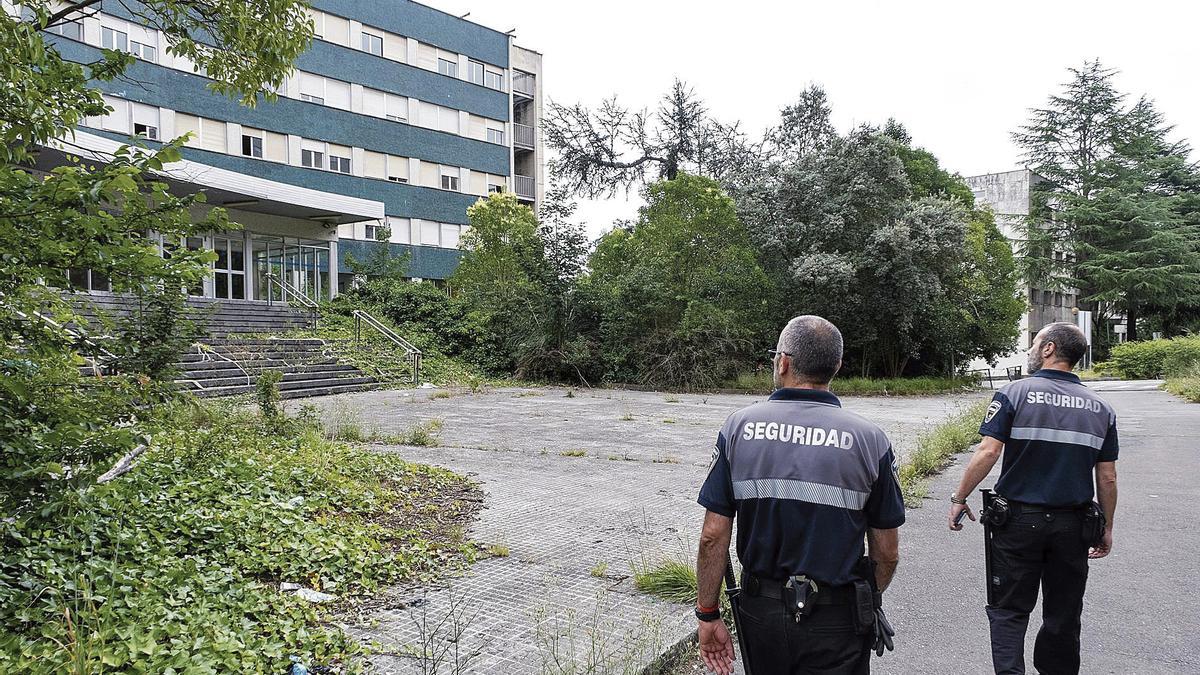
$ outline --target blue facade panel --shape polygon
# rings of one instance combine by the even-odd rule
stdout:
[[[379,249],[386,247],[392,256],[408,255],[409,259],[405,272],[406,276],[427,279],[448,279],[458,266],[462,254],[460,250],[425,246],[415,246],[393,243],[340,239],[338,243],[339,259],[338,269],[340,273],[352,273],[346,262],[346,256],[351,255],[356,260],[362,261],[369,260]]]
[[[300,70],[326,76],[403,96],[410,96],[430,102],[502,121],[508,121],[510,117],[508,94],[466,81],[388,59],[365,52],[317,40],[295,63]]]
[[[351,146],[501,175],[510,175],[510,152],[508,147],[302,101],[280,97],[273,103],[263,102],[256,108],[247,108],[231,98],[215,94],[207,89],[208,79],[139,60],[126,73],[135,84],[124,81],[100,82],[96,85],[106,93],[145,104],[169,108],[182,112],[286,134]],[[60,37],[55,44],[66,59],[86,62],[102,58],[100,49]]]
[[[195,148],[183,148],[183,156],[187,159],[209,165],[274,181],[332,193],[383,202],[388,215],[459,224],[468,224],[466,209],[481,197],[417,186],[364,178],[332,172],[213,152]],[[87,132],[119,141],[129,141],[128,137],[122,134],[87,128]],[[142,141],[151,146],[157,146],[154,142]]]
[[[473,23],[424,5],[406,0],[313,0],[312,6],[316,9],[346,18],[358,20],[365,24],[476,58],[504,68],[509,67],[508,40],[507,34]]]

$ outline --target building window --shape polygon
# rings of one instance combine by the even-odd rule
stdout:
[[[505,143],[504,134],[504,130],[488,128],[487,131],[487,142],[503,145]]]
[[[459,176],[450,175],[443,173],[441,176],[441,188],[445,190],[459,191]]]
[[[369,241],[379,241],[382,239],[380,235],[386,231],[386,228],[376,223],[369,223],[365,225],[365,239]]]
[[[130,52],[137,57],[145,61],[156,62],[156,48],[152,46],[135,41],[130,41]]]
[[[383,56],[383,41],[382,37],[371,34],[364,31],[361,35],[361,50],[379,56]]]
[[[133,127],[134,131],[134,134],[152,140],[158,140],[158,130],[156,126],[143,123],[134,123]]]
[[[300,100],[324,105],[324,98],[314,95],[301,93]]]
[[[390,175],[387,178],[389,181],[403,184],[407,184],[410,180],[406,177]]]
[[[250,157],[263,158],[263,138],[256,136],[242,134],[242,155]]]
[[[82,24],[78,21],[64,21],[64,22],[48,27],[46,31],[52,33],[76,40],[82,40]]]
[[[504,87],[504,78],[502,74],[490,71],[485,72],[485,79],[484,83],[486,87],[498,90],[503,91]]]
[[[487,183],[487,193],[502,193],[506,190],[503,184]]]
[[[101,45],[103,48],[124,51],[128,51],[128,37],[127,33],[107,27],[101,27]]]
[[[323,168],[324,164],[324,153],[312,150],[304,149],[302,152],[302,166],[310,168]]]
[[[468,61],[468,80],[473,83],[480,85],[484,85],[485,71],[482,63],[475,61]]]
[[[329,158],[329,168],[334,171],[347,174],[351,173],[351,159],[347,157],[340,157],[331,155]]]
[[[446,59],[438,58],[438,73],[452,77],[457,77],[457,63]]]

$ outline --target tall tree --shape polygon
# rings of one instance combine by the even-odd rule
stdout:
[[[591,259],[592,274],[586,283],[601,316],[601,343],[610,379],[658,385],[683,386],[713,386],[721,384],[751,362],[764,334],[768,280],[758,264],[748,237],[736,215],[732,201],[712,179],[682,174],[675,179],[652,184],[645,192],[646,203],[631,229],[614,229],[600,241]]]
[[[124,147],[111,156],[80,158],[70,142],[69,132],[86,117],[110,113],[94,82],[122,77],[133,61],[132,55],[108,50],[98,62],[79,64],[63,59],[48,28],[86,16],[98,6],[97,0],[62,3],[45,0],[23,0],[20,17],[0,10],[0,15],[0,161],[0,379],[0,447],[4,448],[0,477],[9,489],[0,493],[0,508],[11,515],[46,500],[47,495],[94,479],[100,469],[136,444],[137,407],[150,399],[129,396],[118,388],[141,384],[115,379],[86,386],[79,381],[76,352],[91,349],[36,316],[40,313],[69,321],[72,307],[48,285],[65,278],[69,269],[87,268],[110,279],[115,291],[181,289],[198,279],[209,256],[181,250],[165,258],[145,235],[152,229],[175,241],[196,232],[228,226],[223,212],[216,208],[198,222],[189,213],[203,196],[177,197],[156,174],[181,156],[182,138],[155,150]],[[169,52],[186,56],[207,70],[212,88],[251,104],[284,79],[293,58],[307,47],[312,29],[300,0],[213,1],[147,0],[122,6],[169,36]],[[34,169],[38,155],[48,147],[73,158],[67,163],[42,174]],[[152,345],[138,344],[142,356],[154,353]]]
[[[1026,228],[1026,244],[1022,252],[1027,276],[1036,285],[1078,289],[1082,302],[1091,304],[1101,315],[1114,310],[1125,314],[1128,340],[1138,338],[1138,321],[1146,310],[1170,312],[1193,303],[1200,281],[1197,253],[1200,242],[1196,229],[1188,224],[1187,206],[1195,184],[1186,145],[1170,140],[1172,129],[1146,97],[1129,106],[1112,81],[1115,72],[1094,61],[1072,70],[1073,78],[1061,94],[1052,96],[1046,108],[1032,110],[1030,121],[1013,135],[1032,171],[1050,180],[1039,185],[1034,208]],[[1097,321],[1099,331],[1107,322]]]
[[[611,196],[659,179],[673,179],[683,171],[705,175],[716,169],[713,165],[732,156],[740,135],[735,127],[723,125],[711,117],[707,108],[692,88],[677,79],[652,114],[646,110],[633,110],[619,103],[615,96],[605,100],[594,111],[581,104],[566,105],[550,102],[542,127],[547,144],[558,156],[551,166],[552,174],[570,194],[590,197]]]

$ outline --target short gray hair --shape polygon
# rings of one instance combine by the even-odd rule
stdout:
[[[834,378],[840,366],[843,354],[843,338],[838,328],[826,319],[815,315],[802,315],[791,319],[781,332],[778,342],[777,350],[791,355],[792,368],[800,380],[816,384],[827,384]]]
[[[1086,352],[1087,348],[1087,340],[1081,329],[1073,323],[1065,322],[1056,322],[1046,326],[1041,330],[1043,344],[1054,343],[1056,347],[1055,359],[1066,361],[1072,368],[1079,362]]]

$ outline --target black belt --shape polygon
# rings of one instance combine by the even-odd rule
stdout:
[[[742,590],[749,595],[782,600],[785,596],[786,581],[759,578],[747,572],[742,573]],[[818,591],[816,597],[816,605],[846,605],[855,603],[855,592],[853,584],[848,584],[837,586],[818,584]]]
[[[1010,511],[1012,515],[1018,515],[1024,513],[1081,513],[1087,510],[1089,504],[1085,503],[1076,505],[1062,506],[1051,506],[1021,502],[1014,500],[1008,500]]]

